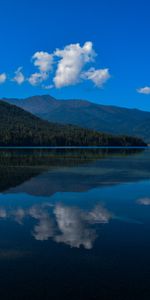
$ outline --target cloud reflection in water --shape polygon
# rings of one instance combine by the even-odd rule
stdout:
[[[146,197],[144,198],[139,199],[138,198],[137,203],[141,205],[148,206],[150,205],[150,198]]]
[[[35,205],[27,209],[19,208],[12,210],[7,210],[3,208],[0,208],[0,218],[5,219],[10,218],[18,223],[18,224],[22,225],[26,216],[33,219],[38,223],[34,227],[31,233],[34,238],[39,241],[44,241],[50,238],[59,243],[64,243],[72,247],[78,248],[82,246],[86,249],[92,249],[95,239],[96,241],[97,235],[96,230],[93,225],[98,223],[101,224],[105,224],[109,222],[113,215],[106,209],[100,205],[95,206],[92,210],[84,210],[80,208],[68,206],[61,203],[59,203],[53,206],[46,203],[42,205]]]

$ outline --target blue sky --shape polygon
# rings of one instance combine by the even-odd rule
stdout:
[[[50,94],[55,97],[60,98],[74,98],[87,99],[98,103],[140,108],[146,110],[150,110],[150,44],[149,40],[150,24],[149,12],[150,10],[150,4],[149,0],[121,0],[105,0],[79,1],[59,0],[55,1],[43,0],[42,1],[36,0],[25,1],[13,0],[1,0],[0,5],[0,36],[1,40],[0,53],[0,97],[25,97],[40,94]],[[18,73],[14,73],[18,68]],[[35,76],[31,75],[39,74]]]

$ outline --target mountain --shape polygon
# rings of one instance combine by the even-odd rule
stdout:
[[[24,99],[8,99],[4,98],[3,100],[11,104],[14,104],[20,107],[45,120],[53,122],[58,122],[64,124],[72,124],[102,132],[109,133],[109,134],[138,136],[148,142],[150,142],[150,112],[147,112],[136,109],[130,109],[119,107],[113,106],[109,106],[97,104],[88,101],[80,100],[58,100],[48,95],[42,96],[35,96]]]
[[[107,145],[126,146],[135,145],[140,146],[145,145],[143,141],[139,139],[130,137],[116,137],[91,130],[81,128],[76,126],[70,125],[65,125],[44,121],[28,112],[16,106],[0,100],[0,146],[72,146]]]

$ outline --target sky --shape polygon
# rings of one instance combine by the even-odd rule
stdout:
[[[149,14],[150,8],[150,0],[91,0],[87,1],[83,0],[59,0],[55,1],[51,0],[25,0],[0,0],[0,97],[23,98],[34,95],[49,94],[57,98],[64,99],[84,99],[101,104],[114,105],[133,108],[137,108],[150,111],[150,40],[149,42],[150,22]]]

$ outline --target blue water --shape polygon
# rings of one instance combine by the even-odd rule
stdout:
[[[87,299],[150,299],[150,167],[150,149],[27,149],[0,149],[0,156],[0,275],[0,291],[1,299]]]

